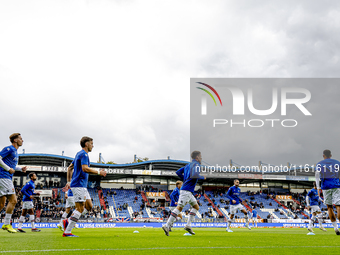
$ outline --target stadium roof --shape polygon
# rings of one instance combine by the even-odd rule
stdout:
[[[143,170],[152,168],[150,169],[165,170],[177,170],[182,167],[189,163],[188,161],[175,160],[167,159],[161,160],[152,160],[135,163],[121,164],[106,164],[90,162],[90,166],[94,167],[111,168],[137,169],[141,169]],[[29,154],[19,154],[19,165],[25,165],[48,166],[61,166],[61,167],[70,165],[74,158],[64,156],[49,154],[38,154],[33,153]]]

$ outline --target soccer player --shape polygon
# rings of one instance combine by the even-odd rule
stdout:
[[[314,181],[313,186],[314,184],[314,188],[309,191],[306,197],[306,199],[307,209],[312,211],[311,212],[312,216],[310,218],[308,230],[311,232],[315,232],[313,230],[313,224],[315,220],[317,215],[318,215],[318,219],[319,225],[320,230],[325,231],[327,230],[322,226],[322,215],[321,210],[319,206],[319,201],[323,202],[323,201],[318,195],[316,184]]]
[[[3,226],[2,227],[3,230],[6,230],[10,233],[16,233],[17,231],[10,225],[10,221],[12,216],[13,211],[17,202],[17,198],[15,192],[12,180],[13,175],[15,171],[19,171],[26,172],[27,166],[21,168],[17,166],[18,160],[18,156],[17,149],[23,144],[23,140],[20,133],[13,133],[9,138],[12,145],[5,147],[0,153],[0,212],[5,205],[7,198],[8,200],[8,204],[6,209],[6,213]]]
[[[170,195],[171,202],[170,207],[171,210],[174,210],[176,207],[177,206],[180,193],[180,190],[183,183],[182,181],[177,181],[176,183],[176,187],[172,192]],[[181,213],[177,216],[176,221],[182,219],[182,217]],[[173,223],[169,229],[170,233],[172,231],[171,228],[173,225]]]
[[[68,168],[67,173],[67,183],[63,190],[65,191],[71,188],[73,194],[75,205],[75,209],[72,214],[68,219],[63,220],[63,226],[64,230],[63,237],[79,237],[71,233],[73,228],[78,221],[85,209],[85,212],[90,211],[93,205],[92,204],[91,198],[87,189],[88,179],[88,174],[97,174],[104,177],[106,176],[106,170],[97,170],[90,168],[90,162],[88,154],[94,147],[92,138],[85,136],[81,138],[80,144],[83,149],[77,153],[75,158],[71,164]]]
[[[33,172],[29,174],[30,181],[24,185],[24,186],[21,190],[21,191],[23,195],[23,201],[22,214],[19,219],[19,221],[18,232],[25,233],[27,233],[22,229],[22,225],[25,221],[26,213],[30,214],[29,219],[31,223],[31,231],[34,232],[38,232],[42,231],[36,228],[35,227],[34,220],[35,218],[33,209],[34,207],[33,202],[32,200],[34,195],[38,195],[41,193],[34,193],[35,187],[34,181],[35,182],[37,178],[36,174]]]
[[[336,235],[340,235],[340,232],[337,225],[336,217],[333,210],[333,204],[335,204],[337,212],[337,216],[340,222],[340,182],[339,178],[340,162],[336,160],[331,159],[332,155],[330,150],[323,150],[323,156],[324,160],[320,161],[316,166],[315,176],[316,180],[316,186],[318,191],[318,195],[320,198],[320,188],[323,192],[324,196],[324,203],[327,205],[329,217],[331,221],[335,231]],[[320,185],[320,180],[321,182],[321,188]]]
[[[183,167],[176,171],[176,173],[180,178],[184,182],[180,190],[179,201],[178,199],[177,207],[172,211],[170,216],[166,224],[162,226],[162,228],[167,236],[169,236],[169,229],[172,225],[187,203],[188,203],[193,207],[190,211],[188,219],[187,224],[184,228],[188,232],[193,235],[195,235],[191,227],[191,223],[199,209],[197,202],[193,194],[196,184],[199,179],[203,180],[207,177],[199,175],[200,165],[202,160],[201,151],[193,151],[191,154],[192,162]]]
[[[252,215],[253,226],[254,228],[256,223],[256,229],[257,227],[257,212],[254,208],[251,213]]]
[[[233,232],[230,228],[230,226],[233,220],[235,214],[239,209],[243,214],[244,212],[244,217],[246,221],[246,225],[245,225],[250,231],[251,229],[251,227],[249,225],[249,221],[247,212],[243,205],[242,206],[241,201],[239,197],[240,194],[239,181],[240,180],[236,179],[234,181],[234,186],[233,186],[228,189],[227,196],[230,200],[230,218],[228,221],[227,229],[225,229],[229,232]]]
[[[72,207],[74,207],[75,206],[73,194],[71,189],[69,189],[65,195],[66,200],[65,211],[62,216],[60,222],[57,226],[58,228],[64,232],[63,224],[63,220],[67,219],[71,211]],[[84,210],[83,213],[87,211],[88,210]]]

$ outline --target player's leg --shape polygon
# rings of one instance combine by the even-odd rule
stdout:
[[[62,228],[63,224],[63,220],[67,219],[69,212],[70,214],[71,208],[72,207],[67,207],[63,213],[61,217],[60,222],[58,226],[59,229],[63,231],[64,231],[63,226]]]
[[[182,205],[178,205],[173,211],[171,211],[170,215],[166,224],[164,225],[168,228],[171,227],[171,226],[176,220],[178,216],[179,215],[180,215],[182,211],[184,206],[182,208]]]
[[[168,237],[169,235],[169,230],[173,224],[176,220],[178,216],[179,215],[180,215],[182,211],[184,206],[179,205],[172,211],[171,211],[170,215],[166,224],[163,225],[162,228],[164,232]]]
[[[6,196],[1,196],[0,199],[0,211],[4,208],[6,201]]]
[[[340,223],[340,205],[337,205],[336,203],[337,217]],[[338,235],[340,235],[340,232],[339,231],[335,233]]]
[[[319,229],[323,231],[327,231],[323,226],[323,220],[321,210],[319,209],[320,210],[316,212],[316,217],[318,218],[319,228]]]
[[[75,209],[72,214],[69,218],[63,221],[64,232],[63,236],[68,236],[72,235],[71,232],[73,228],[78,221],[85,207],[85,201],[83,202],[75,202]]]
[[[313,210],[313,208],[311,208],[312,215],[309,220],[309,224],[308,229],[310,232],[313,232],[313,226],[316,218],[316,214]]]
[[[88,205],[92,205],[91,199],[89,194],[86,188],[71,188],[72,190],[73,195],[75,204],[75,209],[72,214],[69,218],[63,221],[63,226],[65,230],[63,234],[64,237],[78,237],[74,235],[71,232],[73,228],[78,221],[81,216],[81,215],[85,208],[86,201],[88,201],[89,199]]]
[[[0,199],[0,211],[4,208],[6,201],[6,196],[4,195],[5,196],[1,196]],[[6,230],[4,228],[1,229]]]
[[[17,231],[10,225],[10,221],[12,216],[13,211],[17,202],[17,198],[15,192],[14,194],[10,194],[6,196],[8,201],[7,207],[6,209],[6,213],[3,226],[2,229],[4,229],[11,233],[16,233]]]
[[[167,228],[171,227],[172,225],[176,220],[178,216],[179,215],[180,215],[184,207],[188,202],[189,201],[189,197],[188,197],[186,192],[182,191],[180,191],[180,194],[177,207],[173,210],[171,212],[167,222],[164,226]],[[164,228],[163,229],[165,232]]]
[[[71,215],[71,211],[72,207],[75,207],[74,198],[75,197],[71,196],[66,199],[65,211],[62,215],[61,217],[60,224],[58,224],[58,228],[62,231],[64,232],[64,223],[63,225],[64,220],[70,217]]]
[[[336,189],[324,190],[323,189],[324,197],[324,201],[327,206],[329,217],[331,221],[334,228],[335,233],[340,236],[340,232],[337,225],[336,217],[333,210],[333,203],[336,205],[340,205],[340,195],[339,193],[340,189],[334,188]]]
[[[191,199],[190,203],[192,206],[191,210],[190,211],[186,226],[183,228],[190,233],[190,234],[195,235],[195,232],[192,231],[191,224],[195,217],[197,212],[199,211],[199,207],[196,200],[193,196],[191,193],[193,199]]]
[[[91,199],[87,199],[85,203],[85,207],[82,213],[82,215],[86,215],[87,213],[91,211],[93,206],[92,201]]]
[[[22,212],[21,217],[20,215],[19,222],[18,231],[22,233],[26,233],[23,229],[22,231],[22,226],[25,221],[25,217],[27,213],[27,209],[24,208],[25,205],[23,205]]]
[[[340,223],[340,205],[336,205],[337,215],[339,221]]]
[[[244,218],[246,222],[245,226],[250,230],[251,230],[251,227],[249,225],[249,220],[247,211],[243,208],[241,211],[243,214],[244,212]],[[241,206],[243,207],[242,204]]]
[[[255,223],[257,228],[257,221],[256,217],[254,217],[252,218],[253,222],[253,227],[255,227]]]
[[[339,230],[338,230],[336,218],[333,210],[333,205],[327,205],[328,213],[329,217],[334,228],[334,231],[337,233],[339,233]]]
[[[195,232],[192,230],[191,225],[192,221],[195,219],[196,215],[199,210],[199,206],[196,199],[191,192],[188,192],[187,194],[189,199],[188,202],[192,207],[189,213],[189,215],[187,223],[184,229],[190,233],[190,234],[195,235]]]
[[[171,211],[170,215],[166,224],[162,226],[162,228],[164,232],[168,237],[169,235],[169,229],[176,220],[178,216],[181,212],[184,207],[188,201],[189,199],[186,193],[182,191],[180,191],[180,194],[177,207],[172,211]]]
[[[35,225],[35,217],[33,209],[33,202],[31,202],[30,209],[28,209],[29,219],[31,223],[31,231],[34,232],[40,232],[41,230],[36,228]]]
[[[230,211],[230,218],[229,218],[227,223],[227,227],[226,231],[230,232],[234,232],[229,228],[231,227],[231,223],[232,223],[234,219],[234,215],[235,213],[234,209],[231,208]]]
[[[169,229],[170,232],[172,232],[171,228],[173,227],[174,222],[176,222],[183,219],[182,216],[182,215],[180,212],[177,216],[175,221],[174,221]],[[173,209],[177,207],[175,207],[172,209],[170,210],[175,210]]]
[[[333,201],[335,205],[337,213],[337,217],[340,223],[340,188],[336,188],[338,189],[334,189],[333,197]],[[334,225],[332,221],[332,223],[335,229],[335,225],[336,225],[336,229],[335,231],[337,235],[340,235],[340,232],[337,226],[336,219],[334,216],[335,220],[335,224]]]

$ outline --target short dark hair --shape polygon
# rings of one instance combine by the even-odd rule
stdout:
[[[313,187],[317,187],[316,182],[313,182]]]
[[[35,176],[35,172],[30,172],[32,173],[28,173],[30,174],[28,175],[30,179],[33,177],[34,174]]]
[[[89,137],[85,136],[81,138],[80,143],[81,147],[84,148],[86,143],[86,142],[93,141],[93,139]]]
[[[239,181],[239,179],[234,179],[234,183],[237,181]]]
[[[14,140],[20,136],[22,134],[18,133],[14,133],[10,135],[9,138],[11,143],[14,143]]]
[[[332,157],[331,156],[331,151],[327,149],[323,151],[323,155],[324,155],[328,158]]]
[[[176,187],[180,186],[178,185],[182,183],[183,182],[178,180],[176,183]]]
[[[193,151],[191,154],[191,158],[193,159],[197,159],[195,158],[201,154],[201,152],[199,151]]]

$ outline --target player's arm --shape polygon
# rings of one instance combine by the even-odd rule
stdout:
[[[192,175],[193,177],[191,178],[195,178],[201,180],[205,180],[206,178],[205,176],[201,176],[200,173],[200,166],[198,164],[194,164],[193,166],[192,173],[193,173]]]
[[[4,170],[10,172],[8,173],[13,174],[15,171],[16,170],[10,167],[6,164],[4,163],[2,159],[3,155],[0,155],[0,165]]]
[[[176,206],[178,204],[179,194],[180,196],[180,191],[181,190],[177,189],[174,195],[174,199]]]
[[[65,192],[69,190],[70,188],[70,181],[71,183],[74,167],[73,161],[68,167],[67,170],[67,182],[64,188],[62,188],[62,191]]]
[[[319,198],[320,196],[320,171],[318,170],[318,166],[315,172],[315,180],[317,188]]]
[[[96,170],[91,168],[87,165],[82,165],[82,171],[89,174],[99,175],[105,177],[106,175],[106,171],[104,170]]]
[[[200,180],[206,180],[206,176],[203,176],[199,174],[199,170],[197,173],[199,181]]]
[[[309,192],[306,197],[306,199],[307,209],[310,210],[310,201]]]
[[[180,168],[180,169],[176,171],[176,173],[181,180],[183,181],[184,179],[184,167]]]
[[[33,195],[38,195],[39,197],[40,193],[41,192],[35,192],[35,188],[32,186]]]
[[[73,161],[69,166],[67,170],[67,182],[71,182],[72,177],[74,168],[74,166]]]
[[[227,192],[227,198],[229,199],[232,204],[236,203],[236,202],[232,196],[232,194],[233,196],[232,191],[230,187]]]
[[[174,195],[175,189],[170,195],[171,202],[172,201],[174,201]]]
[[[23,167],[16,166],[14,169],[16,171],[24,172],[25,173],[27,169],[27,166]]]
[[[27,183],[26,185],[23,185],[25,186],[21,189],[21,193],[26,196],[29,197],[30,197],[30,196],[27,191],[29,186]]]

